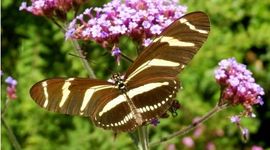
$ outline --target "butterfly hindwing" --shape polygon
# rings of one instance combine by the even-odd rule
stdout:
[[[138,81],[138,82],[126,85],[128,86],[126,87],[133,90],[127,91],[128,95],[132,98],[132,101],[136,107],[142,115],[143,121],[148,121],[154,118],[158,118],[162,115],[166,113],[166,112],[171,106],[173,100],[176,96],[176,94],[179,88],[180,88],[180,84],[177,78],[173,77],[165,77],[159,76],[161,77],[155,77],[151,78],[151,77],[147,79]]]

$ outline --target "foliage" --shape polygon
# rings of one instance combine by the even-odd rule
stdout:
[[[210,16],[212,24],[211,33],[206,43],[186,69],[180,76],[184,88],[179,93],[177,98],[181,103],[182,107],[176,118],[162,119],[160,124],[155,128],[150,126],[150,141],[155,141],[166,135],[182,128],[191,123],[195,117],[202,116],[214,106],[219,96],[219,89],[214,80],[213,72],[219,60],[230,57],[235,57],[239,61],[245,63],[252,72],[256,80],[265,89],[264,105],[257,108],[256,118],[248,118],[243,120],[243,125],[250,130],[251,136],[248,143],[243,143],[236,127],[230,123],[228,116],[241,112],[241,107],[232,108],[220,113],[202,125],[203,131],[202,135],[196,137],[193,132],[187,135],[192,137],[195,142],[195,149],[205,149],[210,142],[214,143],[217,149],[249,149],[253,145],[260,145],[266,148],[270,147],[268,128],[270,120],[270,105],[269,101],[270,97],[270,17],[270,1],[264,0],[254,2],[250,0],[226,1],[211,0],[207,1],[184,0],[180,3],[188,5],[188,12],[199,10],[203,10]],[[64,41],[64,34],[59,31],[58,27],[50,23],[47,19],[30,15],[19,11],[20,2],[7,0],[2,2],[2,40],[1,55],[2,61],[1,70],[11,75],[17,79],[17,100],[11,102],[5,114],[6,122],[13,130],[23,149],[28,150],[40,149],[44,150],[59,149],[71,150],[100,149],[136,149],[127,133],[122,133],[115,137],[112,132],[96,128],[90,123],[88,118],[74,117],[48,112],[41,109],[32,101],[29,95],[29,89],[35,82],[47,78],[59,76],[67,77],[74,76],[86,77],[87,73],[81,64],[80,59],[69,54],[73,52],[73,48],[69,41]],[[121,60],[122,66],[117,68],[113,58],[103,49],[95,43],[89,42],[83,46],[87,51],[87,58],[98,78],[107,79],[111,73],[117,71],[124,72],[129,64]],[[127,54],[134,58],[136,54],[133,50],[135,46],[129,39],[123,38],[120,47]],[[170,143],[174,143],[178,149],[189,149],[182,144],[182,138],[178,137],[166,143],[159,145],[157,149],[165,149]],[[1,149],[9,150],[13,149],[7,136],[5,128],[1,127],[2,142]],[[1,106],[5,105],[5,88],[1,88]],[[90,5],[95,5],[92,0]]]

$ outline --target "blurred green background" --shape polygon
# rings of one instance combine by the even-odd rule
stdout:
[[[207,149],[207,145],[214,144],[217,150],[249,150],[252,146],[257,145],[266,148],[270,148],[270,105],[269,101],[270,87],[270,0],[255,1],[251,0],[229,0],[225,1],[219,0],[182,0],[181,4],[188,6],[188,12],[199,10],[205,11],[211,19],[211,32],[207,42],[180,76],[184,89],[179,93],[177,98],[182,105],[181,110],[176,118],[163,119],[157,128],[150,127],[150,141],[155,141],[166,135],[182,128],[190,124],[194,118],[201,116],[214,107],[219,97],[219,88],[215,82],[213,75],[213,71],[221,59],[234,57],[240,62],[246,64],[253,73],[256,80],[265,90],[264,105],[255,107],[256,118],[247,118],[242,120],[242,125],[250,129],[250,139],[246,144],[242,141],[238,128],[229,121],[229,116],[240,112],[243,108],[237,107],[228,109],[216,115],[200,127],[203,131],[202,135],[196,138],[192,132],[186,135],[193,138],[195,144],[193,148],[188,148],[182,144],[182,137],[175,138],[152,149],[166,149],[171,144],[175,144],[177,149]],[[114,139],[113,133],[93,126],[87,118],[63,115],[46,111],[35,104],[29,96],[29,89],[35,82],[51,77],[69,77],[73,76],[86,77],[87,73],[79,58],[69,55],[73,50],[71,43],[64,40],[64,36],[57,27],[43,17],[38,17],[18,10],[22,1],[2,0],[2,19],[1,34],[2,38],[1,53],[1,69],[5,73],[1,80],[1,110],[6,101],[6,87],[4,80],[9,74],[18,80],[17,91],[18,98],[10,103],[4,118],[14,132],[24,150],[69,150],[136,149],[127,133],[120,134]],[[92,42],[82,45],[87,51],[87,57],[98,78],[107,79],[113,71],[125,71],[129,64],[123,61],[121,67],[117,68],[113,58],[100,47]],[[1,125],[1,150],[14,150],[6,134],[6,129]],[[125,53],[135,58],[134,52],[135,46],[124,41],[121,46]],[[90,6],[101,6],[105,1],[94,2],[90,0]]]

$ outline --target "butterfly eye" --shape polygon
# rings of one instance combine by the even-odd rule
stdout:
[[[125,89],[125,84],[123,82],[119,82],[118,84],[118,88],[121,90]]]

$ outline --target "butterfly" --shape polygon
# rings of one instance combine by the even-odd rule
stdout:
[[[203,12],[192,12],[181,17],[168,26],[160,35],[155,38],[149,46],[145,48],[128,69],[124,75],[117,73],[112,75],[111,81],[86,78],[52,78],[41,81],[32,86],[30,93],[33,100],[39,105],[47,110],[64,114],[76,115],[89,117],[96,126],[118,132],[133,131],[138,127],[154,118],[162,116],[170,107],[180,87],[180,82],[176,76],[181,72],[207,39],[210,29],[210,24],[208,16]]]

